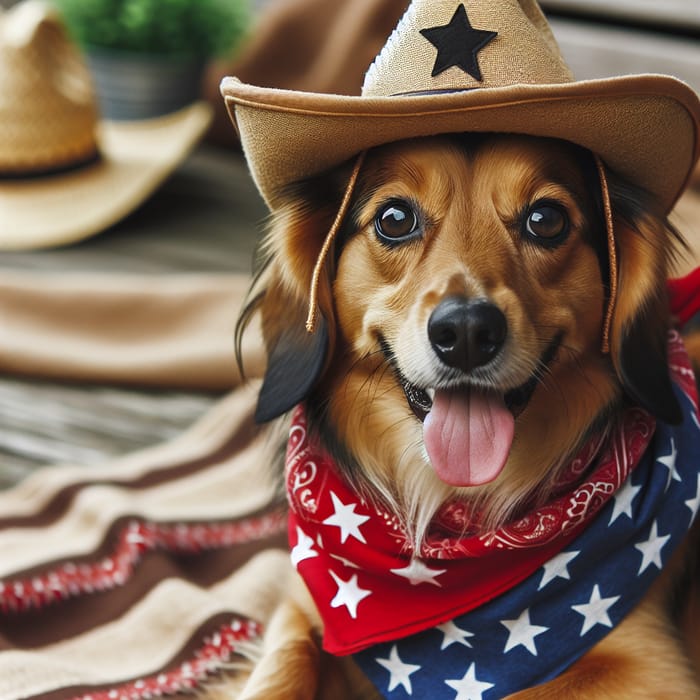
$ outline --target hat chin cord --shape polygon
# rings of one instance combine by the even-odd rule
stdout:
[[[357,157],[347,184],[342,201],[333,223],[326,236],[314,267],[310,287],[308,312],[305,326],[308,333],[315,333],[318,317],[318,287],[321,274],[329,252],[347,212],[366,153],[364,150]],[[617,293],[618,270],[612,211],[608,184],[604,165],[600,157],[596,155],[595,159],[600,181],[606,227],[609,264],[609,293],[603,326],[601,351],[607,355],[610,351],[610,337],[612,321]]]
[[[604,165],[600,157],[596,155],[595,160],[599,175],[607,234],[607,241],[609,265],[609,286],[607,306],[603,326],[601,351],[607,355],[610,351],[610,335],[617,294],[618,276],[617,253],[615,241],[613,217],[607,178]]]
[[[321,273],[325,264],[328,254],[347,212],[354,189],[367,152],[363,150],[357,157],[340,206],[333,223],[325,239],[317,259],[312,275],[309,296],[308,314],[305,326],[308,333],[314,333],[316,328],[318,316],[318,287]]]

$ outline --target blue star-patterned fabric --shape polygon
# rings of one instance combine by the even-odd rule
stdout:
[[[520,585],[480,608],[411,637],[377,645],[355,655],[355,659],[385,697],[393,699],[412,697],[439,700],[493,700],[557,677],[596,644],[638,604],[686,534],[700,507],[700,425],[691,400],[676,386],[676,392],[685,417],[680,427],[659,422],[648,450],[619,491],[577,539]]]

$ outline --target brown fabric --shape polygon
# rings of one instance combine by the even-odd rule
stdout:
[[[238,143],[228,113],[219,93],[219,84],[226,75],[237,75],[245,82],[268,87],[351,95],[359,95],[366,71],[405,9],[408,0],[276,0],[260,18],[248,44],[235,59],[217,61],[209,67],[205,83],[205,97],[216,109],[210,137],[219,143],[232,145]]]
[[[40,280],[25,272],[3,272],[0,283],[0,366],[5,372],[79,381],[99,381],[148,386],[228,390],[240,382],[233,352],[235,322],[249,283],[248,277],[181,275],[137,278],[137,284],[126,284],[121,276],[82,274],[65,275],[42,273]],[[253,376],[260,372],[263,362],[259,344],[253,342],[245,347],[245,368]],[[41,339],[51,337],[50,344]]]

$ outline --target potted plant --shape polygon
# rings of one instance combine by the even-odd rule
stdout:
[[[83,48],[92,71],[103,115],[110,119],[137,119],[160,115],[178,109],[196,100],[199,95],[204,67],[210,58],[234,51],[244,36],[249,23],[248,0],[53,0],[74,40]]]

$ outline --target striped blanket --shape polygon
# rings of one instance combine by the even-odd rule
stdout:
[[[229,690],[238,670],[254,663],[268,619],[290,585],[293,572],[287,551],[285,510],[273,484],[265,436],[253,425],[252,414],[256,384],[244,386],[234,371],[231,334],[236,311],[248,282],[246,278],[140,280],[128,293],[118,279],[44,277],[39,291],[26,276],[5,276],[0,286],[2,367],[71,378],[119,381],[121,373],[147,374],[152,384],[233,388],[202,420],[174,441],[95,467],[65,465],[43,468],[11,490],[0,492],[0,699],[128,698],[134,700],[212,689],[226,676]],[[260,366],[261,352],[254,342],[248,352],[252,367]],[[38,329],[44,337],[55,336],[56,342],[36,342]],[[157,332],[148,334],[157,318]]]

